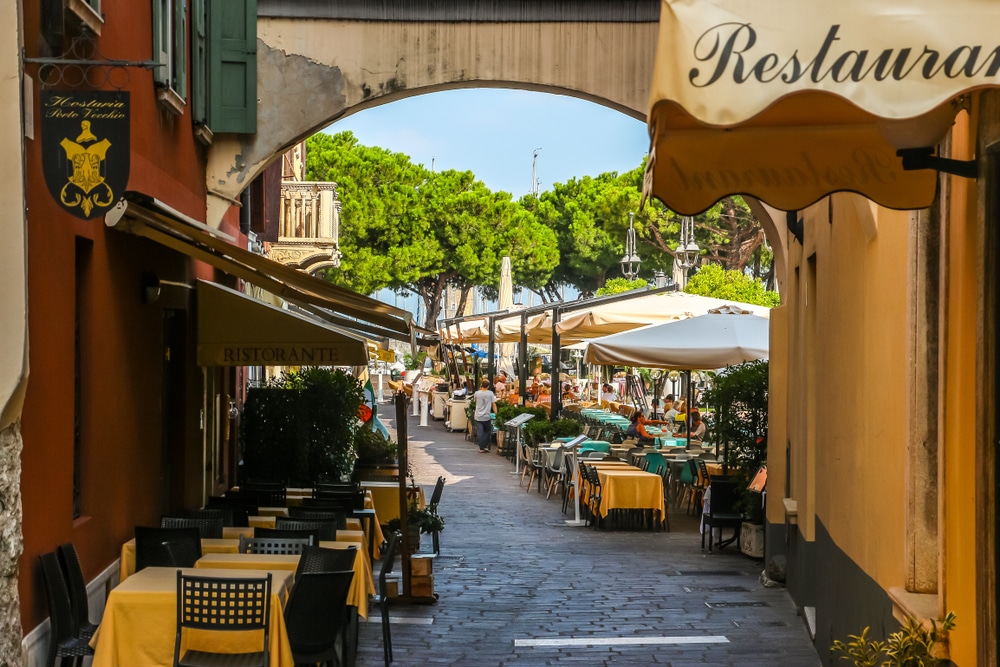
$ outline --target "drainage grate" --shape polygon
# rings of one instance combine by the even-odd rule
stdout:
[[[770,621],[748,620],[739,621],[735,620],[731,622],[735,627],[740,628],[772,627],[787,627],[786,623],[782,621]]]
[[[692,571],[679,571],[679,576],[742,576],[745,574],[739,571],[723,570],[694,570]]]
[[[768,602],[754,601],[748,601],[746,602],[705,602],[706,606],[710,608],[726,608],[749,607],[756,608],[772,606]]]
[[[731,592],[750,592],[749,588],[738,586],[683,586],[682,588],[687,592],[693,592],[697,591],[726,593]]]

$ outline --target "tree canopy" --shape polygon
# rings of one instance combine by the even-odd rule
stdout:
[[[310,179],[336,182],[342,203],[340,241],[343,258],[340,268],[328,270],[328,279],[366,294],[385,287],[417,293],[425,303],[425,327],[435,327],[445,286],[449,284],[463,291],[463,302],[474,285],[498,286],[502,257],[510,254],[514,283],[535,289],[546,283],[559,260],[555,233],[503,192],[493,193],[469,171],[433,172],[411,162],[407,155],[361,145],[350,131],[334,135],[317,134],[307,141],[307,174]]]
[[[635,212],[634,221],[641,264],[641,278],[651,279],[657,270],[672,273],[682,218],[654,200],[638,210],[645,163],[622,175],[610,172],[554,184],[551,190],[514,201],[509,193],[491,191],[469,171],[431,171],[402,153],[361,145],[351,131],[334,135],[318,134],[307,140],[307,177],[312,180],[336,182],[342,207],[339,240],[342,257],[340,268],[325,271],[328,280],[366,294],[385,288],[416,293],[423,300],[426,327],[435,327],[446,285],[460,290],[460,312],[474,287],[495,295],[503,256],[510,255],[514,285],[538,292],[546,302],[557,300],[561,287],[572,286],[587,296],[602,288],[623,291],[619,266],[624,250],[629,212]],[[742,198],[727,197],[694,219],[696,240],[707,263],[689,283],[689,291],[762,304],[777,303],[777,295],[767,293],[760,281],[743,275],[749,265],[755,277],[773,281],[772,259],[759,224]]]

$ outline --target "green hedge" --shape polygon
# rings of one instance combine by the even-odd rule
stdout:
[[[358,409],[363,401],[362,389],[357,379],[340,370],[305,368],[298,372],[286,373],[265,387],[248,389],[241,426],[241,437],[244,450],[244,475],[248,478],[281,480],[292,486],[305,486],[320,478],[337,479],[351,474],[355,458],[353,443],[354,434],[359,424]]]

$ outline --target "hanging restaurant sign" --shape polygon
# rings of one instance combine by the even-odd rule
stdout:
[[[663,0],[649,119],[651,147],[643,193],[658,197],[679,214],[697,214],[729,194],[749,194],[785,211],[801,208],[834,191],[856,191],[889,208],[924,208],[933,200],[937,180],[934,171],[903,171],[897,149],[931,149],[945,136],[956,114],[955,100],[969,91],[1000,84],[1000,4],[993,0],[843,0],[833,4],[796,0]]]
[[[72,91],[42,91],[41,96],[41,126],[44,174],[49,191],[64,210],[77,217],[91,219],[105,214],[123,194],[128,182],[130,166],[130,126],[129,93],[125,91]]]

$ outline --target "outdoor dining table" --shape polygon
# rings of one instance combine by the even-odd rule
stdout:
[[[177,588],[177,567],[147,567],[119,584],[108,596],[100,626],[89,644],[95,649],[92,667],[169,667],[173,662],[176,626]],[[182,568],[183,574],[216,577],[264,577],[269,571],[272,577],[269,628],[269,664],[273,667],[294,667],[283,615],[283,606],[295,574],[287,569],[253,570]],[[262,636],[261,631],[227,632],[185,631],[181,650],[200,647],[220,652],[238,652],[259,650]]]
[[[634,469],[609,468],[598,469],[598,475],[601,482],[601,502],[597,512],[606,518],[611,510],[624,509],[652,509],[657,519],[662,521],[665,513],[662,479],[659,475]]]
[[[398,484],[394,482],[383,482],[361,481],[362,488],[370,491],[373,503],[378,519],[383,525],[394,519],[399,518],[399,501]],[[417,502],[418,508],[424,508],[426,504],[423,488],[417,486]]]
[[[195,568],[254,569],[289,570],[294,573],[298,565],[299,555],[262,554],[216,553],[204,554],[195,564]],[[357,607],[360,616],[367,619],[368,607],[368,596],[376,593],[370,559],[355,556],[354,575],[348,594],[348,604]],[[320,543],[323,548],[338,549],[346,549],[357,545],[341,542],[331,542],[325,541]],[[363,553],[363,549],[358,549],[359,554]]]
[[[133,538],[122,545],[120,556],[120,583],[135,574],[136,550],[135,539]],[[203,554],[209,553],[230,552],[235,553],[238,549],[238,539],[201,538],[201,549]]]

